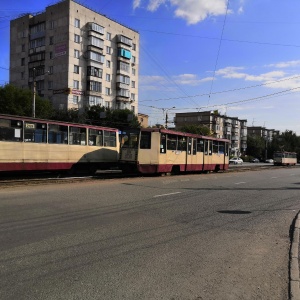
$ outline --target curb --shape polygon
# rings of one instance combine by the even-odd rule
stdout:
[[[300,222],[300,212],[298,212],[295,222],[294,230],[293,234],[293,238],[291,246],[290,255],[290,300],[300,300],[300,285],[299,264],[299,244]]]

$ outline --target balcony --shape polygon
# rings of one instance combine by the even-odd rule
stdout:
[[[130,47],[132,47],[132,39],[129,38],[123,35],[118,35],[117,38],[117,42],[120,43],[124,44]]]

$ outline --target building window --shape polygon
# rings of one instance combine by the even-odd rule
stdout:
[[[48,88],[49,90],[53,89],[53,81],[48,81]]]
[[[107,46],[106,47],[106,52],[107,54],[111,54],[111,47]]]
[[[49,45],[53,45],[53,41],[54,37],[52,35],[49,39]]]
[[[132,81],[131,83],[131,87],[134,88],[135,88],[135,81]]]
[[[101,82],[93,81],[88,81],[87,84],[87,90],[91,91],[102,92],[102,84]]]
[[[49,69],[48,74],[53,74],[53,66],[49,66]]]
[[[101,26],[95,23],[90,23],[89,26],[90,24],[90,29],[97,32],[101,34],[104,34],[104,27]]]
[[[29,45],[30,49],[37,48],[35,47],[40,47],[45,45],[45,37],[41,37],[43,38],[39,38],[32,40],[31,40]]]
[[[133,93],[131,93],[131,95],[130,99],[133,101],[135,101],[135,94]]]
[[[90,36],[89,39],[89,45],[93,45],[94,46],[102,49],[104,46],[104,42],[103,40],[93,36]]]
[[[106,39],[110,41],[111,39],[111,33],[107,32],[106,35]]]
[[[75,58],[79,58],[80,57],[80,53],[78,49],[77,51],[75,48],[74,52],[74,56]]]
[[[21,79],[24,79],[24,72],[21,72]]]
[[[53,59],[53,52],[51,50],[49,53],[49,59]]]
[[[118,56],[119,56],[123,57],[127,59],[131,59],[131,53],[130,51],[123,48],[118,48]]]
[[[87,74],[88,76],[92,76],[100,78],[102,78],[103,69],[102,71],[102,69],[91,66],[88,66],[87,69]]]
[[[130,69],[130,65],[127,63],[120,61],[118,63],[118,70],[119,70],[129,73]]]
[[[78,65],[74,65],[74,73],[79,74],[79,66]]]
[[[80,20],[75,18],[74,26],[77,28],[80,28]]]
[[[25,64],[25,58],[21,58],[21,66],[24,66]]]
[[[74,34],[74,42],[76,43],[80,43],[80,36],[76,34]]]
[[[136,69],[134,68],[132,68],[132,75],[134,75],[135,77],[136,73]]]
[[[104,63],[105,57],[105,56],[100,53],[95,52],[91,51],[89,51],[88,54],[89,59],[102,63]]]
[[[106,61],[106,67],[109,68],[111,67],[111,61],[107,60]]]
[[[117,96],[119,96],[129,98],[130,96],[130,91],[126,89],[121,89],[123,88],[117,90]]]
[[[118,36],[118,41],[131,47],[132,45],[132,40],[129,38],[125,36],[121,35]]]
[[[137,57],[133,56],[132,55],[131,62],[135,64],[136,62],[136,58]]]
[[[131,106],[131,110],[134,114],[135,112],[135,106]]]
[[[136,44],[134,42],[132,45],[132,49],[135,50],[136,50]]]
[[[107,88],[106,86],[105,91],[105,95],[110,95],[110,88]]]
[[[109,101],[105,101],[105,107],[108,108],[110,107],[110,102]]]
[[[54,21],[49,21],[49,29],[54,29]]]
[[[26,51],[25,50],[25,44],[22,44],[22,52]]]
[[[106,81],[109,82],[110,82],[110,74],[106,74]]]
[[[78,104],[79,102],[79,96],[73,95],[73,104]]]
[[[94,96],[89,96],[88,100],[89,102],[89,106],[102,105],[103,105],[103,99],[102,97]]]
[[[78,89],[79,89],[79,81],[77,80],[73,80],[73,88]]]
[[[123,83],[129,85],[130,83],[130,77],[128,76],[123,75],[119,74],[118,76],[117,74],[117,82],[120,83],[118,82]]]

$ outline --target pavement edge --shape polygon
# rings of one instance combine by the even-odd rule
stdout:
[[[290,259],[290,299],[293,300],[300,300],[300,285],[299,264],[299,243],[300,221],[300,212],[298,212],[295,221],[292,243],[291,242]]]

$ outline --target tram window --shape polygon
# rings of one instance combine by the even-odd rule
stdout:
[[[127,148],[137,148],[138,144],[138,136],[140,135],[136,132],[129,132],[123,136],[122,139],[122,147]]]
[[[200,139],[197,139],[197,152],[204,152],[204,141]]]
[[[72,125],[69,129],[69,144],[76,145],[86,145],[86,128],[78,127],[73,127]]]
[[[151,132],[141,132],[140,149],[151,149]]]
[[[213,143],[212,152],[216,154],[218,154],[219,148],[219,146],[218,141],[214,141]]]
[[[24,141],[27,142],[42,143],[46,143],[47,141],[47,124],[41,123],[25,122],[24,127]]]
[[[170,150],[176,150],[177,138],[177,136],[175,135],[168,134],[167,137],[167,149]]]
[[[186,151],[187,146],[186,137],[182,136],[178,136],[178,145],[177,150],[182,151]]]
[[[49,124],[48,127],[48,143],[53,144],[68,144],[68,127],[66,126],[59,125],[53,124]]]
[[[209,144],[207,140],[205,142],[205,155],[208,155],[208,150]]]
[[[0,119],[0,140],[3,141],[13,141],[15,142],[22,141],[22,122],[20,121],[14,120]]]
[[[212,141],[208,141],[209,146],[208,151],[209,155],[212,155]]]
[[[104,146],[111,147],[115,147],[116,145],[116,132],[106,131],[104,129]]]
[[[88,144],[91,146],[103,146],[103,131],[101,130],[93,129],[89,129]]]
[[[160,145],[160,153],[166,153],[166,136],[165,134],[161,134]]]
[[[219,142],[219,154],[224,154],[225,152],[225,144],[223,142]]]
[[[197,139],[194,138],[192,139],[193,143],[192,147],[193,155],[196,155],[197,151],[197,142],[196,144],[197,140]]]

